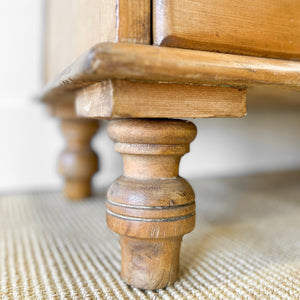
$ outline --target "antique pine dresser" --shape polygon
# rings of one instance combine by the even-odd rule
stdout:
[[[60,171],[66,179],[65,193],[68,198],[83,198],[90,194],[90,179],[97,170],[97,156],[90,147],[90,141],[97,130],[99,119],[109,120],[108,131],[115,144],[115,150],[122,154],[124,165],[124,174],[111,185],[107,194],[107,225],[120,236],[122,259],[121,274],[126,283],[145,289],[158,289],[174,283],[178,278],[180,245],[183,235],[193,230],[195,219],[195,197],[191,185],[178,174],[180,158],[189,151],[189,144],[196,136],[196,127],[184,118],[231,117],[243,117],[246,113],[247,89],[259,88],[300,90],[300,0],[88,0],[48,0],[46,11],[45,52],[45,77],[47,84],[41,96],[42,101],[47,104],[52,114],[62,120],[61,126],[69,145],[60,157]]]

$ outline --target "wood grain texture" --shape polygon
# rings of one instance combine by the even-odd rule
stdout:
[[[300,60],[300,2],[296,0],[233,0],[229,1],[225,0],[154,0],[153,4],[154,8],[153,12],[154,16],[154,42],[156,45],[212,51],[278,58]]]
[[[226,87],[199,86],[195,85],[133,82],[121,80],[115,80],[111,81],[104,81],[85,88],[78,91],[76,99],[76,106],[78,115],[93,118],[186,118],[209,117],[243,117],[246,113],[246,90]]]
[[[182,236],[192,230],[195,224],[195,196],[193,190],[186,180],[179,176],[179,168],[180,158],[189,151],[189,145],[196,135],[196,127],[190,122],[179,120],[153,119],[149,120],[143,119],[122,119],[109,122],[108,133],[115,143],[115,150],[122,154],[124,165],[124,175],[118,178],[111,186],[108,191],[107,213],[106,217],[108,226],[115,232],[120,235],[120,240],[122,252],[122,278],[129,284],[142,289],[154,289],[163,288],[174,283],[179,277],[179,255]]]
[[[119,0],[119,5],[118,9],[119,13],[118,30],[118,42],[132,43],[141,44],[150,44],[152,39],[151,34],[152,21],[151,17],[152,5],[151,0]]]
[[[44,101],[53,101],[77,89],[102,81],[110,79],[117,79],[192,84],[202,84],[238,87],[263,86],[279,87],[300,90],[300,62],[270,59],[200,51],[149,46],[145,45],[104,43],[95,46],[71,65],[55,79],[46,86],[41,97]]]
[[[99,127],[99,123],[94,120],[76,118],[74,119],[63,119],[61,123],[61,129],[67,141],[67,145],[65,149],[61,154],[59,158],[59,171],[65,179],[64,195],[68,198],[73,200],[82,199],[91,196],[91,180],[93,176],[98,170],[98,156],[91,148],[90,141],[96,133]]]
[[[44,76],[46,83],[70,64],[83,53],[97,43],[104,42],[122,42],[150,44],[151,38],[150,34],[151,18],[151,0],[89,0],[88,2],[84,0],[47,0],[46,5],[45,44],[45,59]]]
[[[76,115],[74,107],[74,100],[71,96],[69,99],[64,99],[60,101],[53,102],[48,105],[51,114],[61,120],[61,129],[66,142],[65,148],[59,157],[58,166],[59,173],[63,176],[65,183],[63,192],[66,198],[74,200],[84,199],[85,198],[91,196],[91,180],[93,176],[98,170],[98,157],[91,147],[90,143],[93,137],[96,133],[99,127],[99,121],[81,118]]]
[[[89,0],[88,3],[84,0],[47,0],[46,9],[45,46],[45,62],[44,73],[46,82],[55,76],[75,60],[79,56],[86,51],[93,45],[100,42],[117,42],[117,20],[116,16],[117,0],[112,0],[108,1],[102,0]]]

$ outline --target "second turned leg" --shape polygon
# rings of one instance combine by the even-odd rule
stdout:
[[[156,119],[130,119],[111,121],[108,128],[110,136],[116,142],[115,149],[122,154],[124,163],[124,175],[117,179],[108,190],[107,215],[107,225],[120,236],[122,256],[122,269],[121,274],[125,282],[139,288],[146,289],[153,289],[164,288],[178,280],[179,272],[179,256],[181,243],[183,235],[189,232],[194,228],[195,218],[195,198],[193,190],[186,180],[180,177],[178,173],[180,158],[189,151],[189,145],[196,135],[196,127],[190,122],[180,120]]]
[[[91,195],[91,182],[92,176],[98,171],[98,158],[96,153],[91,148],[90,143],[92,138],[99,128],[99,122],[95,120],[82,119],[78,118],[72,119],[63,119],[61,123],[61,129],[67,141],[66,149],[61,154],[59,158],[59,171],[65,179],[64,194],[68,199],[81,199]]]
[[[74,97],[71,94],[70,98],[62,99],[56,102],[48,103],[48,109],[50,114],[60,119],[61,121],[61,129],[67,145],[59,157],[58,166],[59,173],[63,176],[65,183],[63,192],[66,198],[74,200],[81,199],[91,196],[91,180],[93,176],[98,170],[98,157],[91,147],[91,140],[96,133],[99,127],[99,121],[97,120],[82,118],[78,116],[75,111]]]

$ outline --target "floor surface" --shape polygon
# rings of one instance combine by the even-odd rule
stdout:
[[[0,196],[0,299],[7,299],[300,299],[300,171],[293,171],[249,176],[236,178],[201,180],[192,182],[197,198],[197,222],[195,230],[184,238],[181,255],[181,280],[172,287],[155,291],[144,291],[133,288],[123,283],[119,275],[120,263],[120,249],[117,237],[105,226],[105,193],[99,193],[93,198],[79,202],[72,202],[63,198],[60,193],[54,192]]]

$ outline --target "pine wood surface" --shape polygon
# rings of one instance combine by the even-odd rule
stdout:
[[[122,154],[124,165],[124,175],[120,177],[112,184],[107,193],[108,200],[106,220],[109,227],[120,236],[120,240],[122,256],[122,263],[121,274],[125,282],[139,288],[152,290],[165,287],[174,283],[179,277],[179,255],[182,236],[193,230],[195,223],[195,196],[193,190],[186,180],[179,176],[179,165],[181,157],[189,151],[189,145],[196,135],[196,127],[190,122],[179,120],[153,119],[125,119],[111,121],[108,127],[109,134],[115,143],[115,150]]]
[[[43,94],[39,97],[44,101],[54,101],[65,96],[73,91],[92,84],[110,79],[121,79],[142,81],[193,84],[200,85],[204,84],[221,86],[242,87],[268,86],[300,90],[300,62],[280,60],[200,51],[149,46],[145,45],[104,43],[97,45],[81,57],[45,87]]]
[[[76,101],[77,113],[82,116],[93,118],[184,118],[209,117],[243,117],[246,113],[246,90],[226,87],[197,86],[193,85],[134,82],[121,80],[115,80],[111,81],[104,81],[79,90],[77,96]]]
[[[63,192],[65,197],[69,199],[76,200],[83,199],[92,195],[91,179],[98,170],[98,156],[93,150],[90,144],[93,137],[96,133],[99,127],[99,121],[78,117],[75,111],[73,97],[70,97],[48,104],[48,109],[53,116],[59,118],[61,122],[61,130],[66,141],[66,145],[59,157],[58,164],[58,170],[64,179],[65,182]]]
[[[83,53],[97,43],[104,42],[121,42],[150,44],[151,38],[151,0],[91,0],[87,2],[84,0],[46,0],[45,17],[46,17],[45,26],[45,57],[44,76],[46,83],[69,65]]]
[[[229,0],[231,1],[223,0],[153,0],[153,8],[154,44],[164,46],[212,51],[250,55],[266,57],[280,58],[300,60],[300,0]]]
[[[88,1],[80,0],[47,0],[45,10],[45,53],[44,78],[46,82],[55,76],[93,45],[100,42],[119,42],[142,43],[150,44],[151,9],[150,0],[92,0]],[[98,126],[98,121],[78,119],[74,108],[75,92],[62,95],[56,95],[48,106],[52,115],[62,119],[62,129],[68,142],[66,149],[60,157],[59,169],[66,181],[64,193],[68,198],[77,199],[90,196],[91,190],[90,184],[91,178],[98,168],[98,160],[96,155],[91,149],[89,143]],[[76,146],[73,145],[76,140]]]
[[[151,44],[152,37],[151,36],[151,30],[152,24],[151,13],[152,9],[151,4],[151,0],[118,0],[118,31],[117,42],[125,43],[144,44]]]
[[[76,118],[72,119],[63,119],[61,123],[61,129],[67,141],[66,147],[59,157],[59,171],[65,179],[64,194],[68,199],[74,199],[72,200],[82,199],[91,196],[91,180],[93,176],[98,170],[98,156],[92,149],[90,143],[92,138],[99,128],[99,122],[92,120],[80,118]]]

